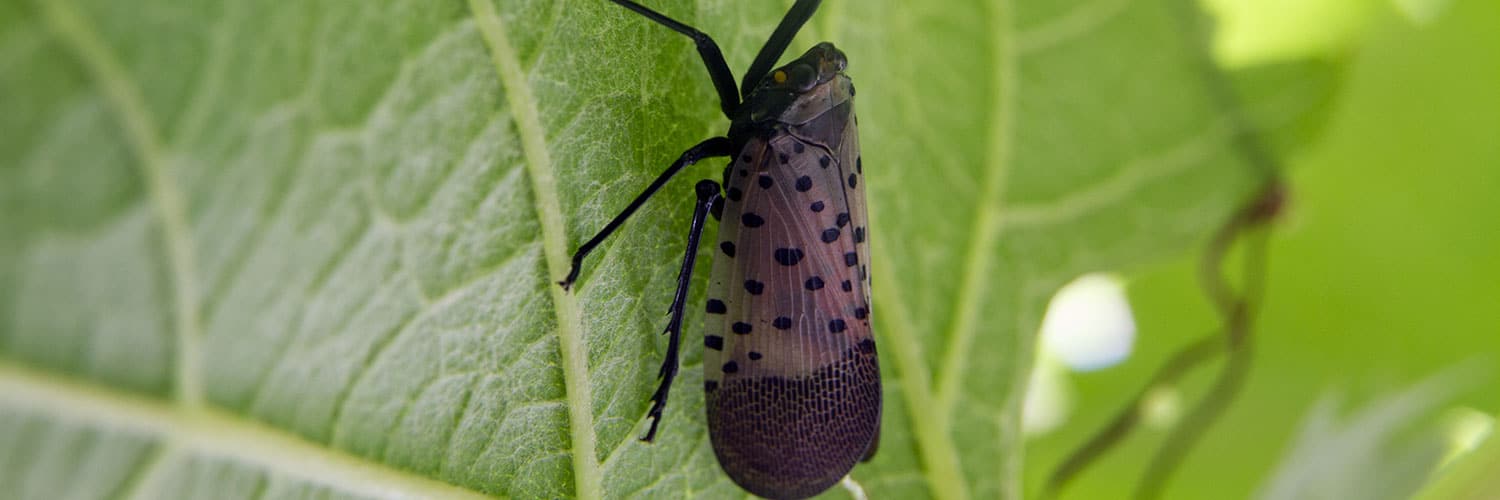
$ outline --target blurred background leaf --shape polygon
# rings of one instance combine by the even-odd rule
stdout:
[[[1332,67],[1343,83],[1330,105],[1327,127],[1321,133],[1292,135],[1312,141],[1291,153],[1291,203],[1271,237],[1269,282],[1248,387],[1168,486],[1167,498],[1243,497],[1264,489],[1293,446],[1303,421],[1329,400],[1340,401],[1335,413],[1341,418],[1456,364],[1472,361],[1486,367],[1458,384],[1465,388],[1407,425],[1451,438],[1464,427],[1486,436],[1500,405],[1494,385],[1496,355],[1500,352],[1500,259],[1500,234],[1490,222],[1500,213],[1500,140],[1500,31],[1500,5],[1483,1],[1423,2],[1423,16],[1412,16],[1410,2],[1275,2],[1291,10],[1274,9],[1265,2],[1211,1],[1226,16],[1218,40],[1220,58],[1232,60],[1241,74],[1297,65]],[[1074,376],[1074,419],[1060,430],[1029,442],[1027,476],[1034,484],[1075,444],[1119,407],[1170,352],[1214,328],[1216,321],[1196,282],[1196,255],[1131,274],[1128,287],[1139,330],[1135,356],[1118,367]],[[1131,439],[1071,488],[1065,498],[1111,498],[1130,490],[1166,430],[1156,427]],[[1201,394],[1205,376],[1183,386],[1184,404]],[[1470,478],[1497,475],[1492,461],[1467,469]],[[1292,15],[1309,8],[1335,17],[1326,20]],[[1430,493],[1428,498],[1447,498],[1443,492],[1478,492],[1457,487]],[[1471,416],[1459,427],[1449,417],[1454,411]],[[1446,463],[1463,466],[1462,455]]]

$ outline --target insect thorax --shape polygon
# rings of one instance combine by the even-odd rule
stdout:
[[[749,94],[739,108],[728,135],[740,145],[752,135],[772,133],[780,125],[794,126],[806,124],[849,102],[855,93],[852,82],[843,71],[847,65],[845,56],[830,43],[824,42],[815,46],[797,59],[767,74]]]

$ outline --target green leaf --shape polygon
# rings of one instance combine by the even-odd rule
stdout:
[[[1471,381],[1485,376],[1472,366],[1460,366],[1447,369],[1398,392],[1385,395],[1340,417],[1339,395],[1325,394],[1302,419],[1299,431],[1275,469],[1257,493],[1260,498],[1280,500],[1335,498],[1396,499],[1413,497],[1442,460],[1447,443],[1446,434],[1439,426],[1429,426],[1423,419],[1467,387]]]
[[[0,482],[22,497],[319,497],[504,495],[517,497],[742,496],[715,464],[703,424],[698,332],[687,334],[684,368],[655,445],[637,441],[665,342],[660,336],[685,236],[692,182],[678,179],[593,256],[572,294],[554,285],[567,271],[568,256],[689,144],[726,129],[701,65],[686,39],[603,1],[204,2],[41,0],[0,5],[0,261]],[[1192,7],[1175,1],[925,3],[828,1],[793,49],[831,39],[850,55],[870,179],[877,335],[884,359],[886,414],[879,456],[852,475],[865,490],[881,497],[987,498],[1021,496],[1020,404],[1042,307],[1056,286],[1085,271],[1133,266],[1181,252],[1211,230],[1264,179],[1246,149],[1249,119],[1224,98],[1222,76],[1205,64]],[[788,3],[651,1],[652,6],[716,35],[734,68],[745,67]],[[1254,123],[1280,123],[1306,110],[1271,106]],[[716,177],[717,165],[703,165],[692,176]],[[703,272],[691,297],[701,304]]]
[[[1500,2],[1461,0],[1432,25],[1416,25],[1393,11],[1370,23],[1369,36],[1338,66],[1347,69],[1322,138],[1292,159],[1288,211],[1270,234],[1265,296],[1254,330],[1254,359],[1242,392],[1173,476],[1164,498],[1252,497],[1278,467],[1299,434],[1300,421],[1329,391],[1337,392],[1344,407],[1365,408],[1447,367],[1468,362],[1492,362],[1500,351],[1500,317],[1489,312],[1500,301],[1500,261],[1490,258],[1500,246],[1500,232],[1482,230],[1500,211],[1500,152],[1493,134],[1500,126],[1500,54]],[[1070,377],[1076,395],[1075,418],[1052,434],[1027,442],[1027,476],[1036,481],[1132,396],[1173,351],[1217,328],[1220,320],[1203,297],[1197,255],[1130,273],[1129,296],[1138,326],[1138,341],[1130,360],[1113,368]],[[1139,431],[1073,484],[1063,498],[1108,498],[1135,484],[1171,429],[1158,428]],[[1482,421],[1500,413],[1500,390],[1464,392],[1446,402],[1442,414],[1473,414]],[[1178,385],[1184,405],[1198,400],[1216,370],[1210,366]],[[1490,492],[1486,484],[1451,476],[1457,489],[1434,488],[1432,495]],[[1472,478],[1494,476],[1493,462],[1460,456],[1453,465],[1475,460]],[[1389,473],[1352,466],[1372,485],[1390,479]],[[1424,417],[1417,425],[1440,424]]]

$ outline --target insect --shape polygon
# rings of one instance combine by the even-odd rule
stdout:
[[[784,66],[771,70],[795,35],[816,11],[820,0],[799,0],[791,7],[753,61],[738,88],[717,44],[706,34],[630,0],[610,0],[692,39],[717,90],[722,111],[732,122],[727,134],[693,145],[573,255],[571,271],[561,285],[567,289],[577,280],[583,259],[683,168],[712,157],[731,157],[720,182],[699,180],[687,244],[665,332],[670,338],[648,416],[652,421],[643,441],[653,440],[677,370],[684,308],[707,216],[721,220],[705,314],[704,359],[707,419],[712,444],[722,468],[738,485],[755,494],[773,498],[809,498],[836,483],[859,461],[872,458],[878,441],[881,413],[881,387],[870,318],[868,231],[851,80],[844,73],[847,58],[831,44],[822,42]]]

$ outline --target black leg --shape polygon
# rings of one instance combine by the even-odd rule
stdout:
[[[802,26],[811,18],[822,0],[798,0],[788,11],[771,36],[766,42],[743,77],[741,87],[744,97],[748,95],[754,87],[770,70],[779,59]]]
[[[652,419],[649,431],[641,440],[649,442],[653,440],[674,379],[678,371],[678,362],[681,333],[685,307],[701,236],[708,213],[721,203],[720,184],[710,180],[702,180],[696,185],[697,201],[690,228],[687,247],[679,274],[677,288],[669,313],[670,319],[665,331],[669,336],[667,352],[659,373],[661,383],[651,399],[653,404],[647,415]]]
[[[726,117],[732,118],[732,114],[739,105],[739,95],[735,86],[734,80],[720,49],[711,37],[692,27],[677,21],[630,0],[610,0],[615,3],[627,8],[671,29],[687,36],[693,40],[720,97],[722,111]]]
[[[732,153],[730,140],[723,137],[716,137],[704,141],[687,150],[665,171],[661,174],[621,212],[617,215],[600,231],[577,250],[572,257],[571,269],[566,278],[558,284],[568,290],[578,277],[582,261],[595,247],[610,235],[631,215],[675,175],[687,166],[705,158],[728,156]]]

